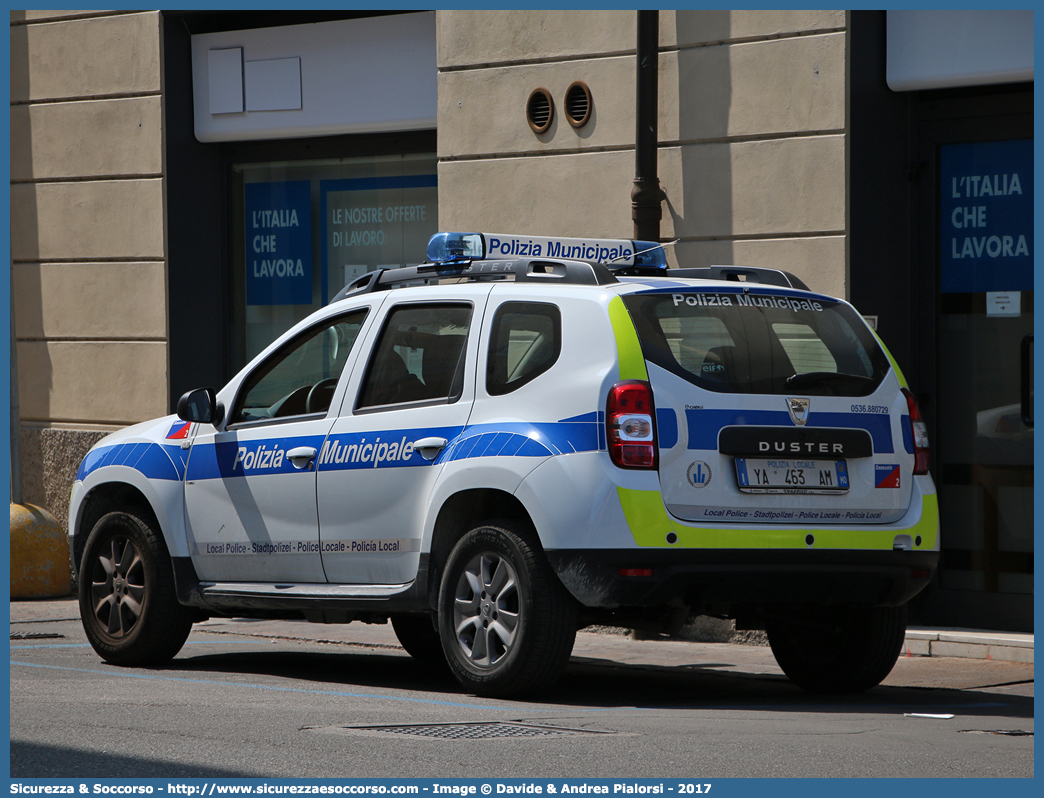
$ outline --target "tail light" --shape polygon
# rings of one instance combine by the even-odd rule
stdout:
[[[913,474],[918,475],[925,475],[929,473],[930,450],[929,440],[926,426],[920,413],[915,397],[909,389],[903,387],[902,391],[907,401],[909,412],[912,435],[914,446],[915,462]]]
[[[651,386],[645,381],[630,380],[615,384],[610,391],[607,404],[606,429],[609,454],[614,464],[623,468],[655,469],[657,465],[657,449]]]

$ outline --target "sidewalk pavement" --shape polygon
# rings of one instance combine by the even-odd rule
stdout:
[[[1033,663],[1033,634],[1028,634],[952,628],[911,627],[907,630],[903,657],[943,657]],[[215,618],[196,625],[197,630],[220,634],[244,634],[337,643],[352,643],[365,646],[401,648],[389,624],[375,625],[356,623],[344,625],[311,624],[303,622]],[[79,612],[75,596],[60,599],[12,601],[10,605],[11,639],[26,638],[28,625],[58,621],[79,621]],[[580,634],[573,656],[586,656],[596,651],[605,657],[625,663],[634,647],[621,645],[632,642],[630,635],[588,631]],[[685,641],[649,641],[648,646],[666,646],[663,653],[692,644]],[[263,633],[255,624],[265,624]]]

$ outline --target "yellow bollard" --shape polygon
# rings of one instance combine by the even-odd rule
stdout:
[[[41,507],[11,503],[10,508],[10,542],[11,598],[41,598],[67,596],[71,591],[68,540],[65,531],[52,515]]]

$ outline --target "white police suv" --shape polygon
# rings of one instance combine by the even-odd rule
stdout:
[[[155,666],[177,655],[195,621],[214,616],[300,618],[323,623],[390,622],[412,656],[447,664],[460,682],[474,693],[503,696],[532,692],[549,684],[569,658],[577,628],[592,623],[659,629],[695,613],[735,619],[739,628],[766,629],[776,658],[790,679],[811,691],[855,691],[875,686],[891,671],[904,639],[906,602],[929,582],[939,555],[938,509],[924,424],[901,372],[875,334],[847,302],[808,291],[795,277],[779,271],[728,267],[667,270],[662,248],[655,243],[441,232],[430,241],[426,265],[367,273],[268,347],[222,390],[193,390],[180,400],[177,415],[130,427],[101,441],[82,461],[73,487],[69,529],[84,628],[97,653],[112,663]]]

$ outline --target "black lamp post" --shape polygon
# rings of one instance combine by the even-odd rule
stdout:
[[[658,104],[658,28],[659,12],[655,10],[637,11],[636,125],[636,160],[635,177],[631,193],[634,236],[637,240],[660,241],[661,202],[664,197],[657,175],[657,153],[658,137],[657,126]]]

